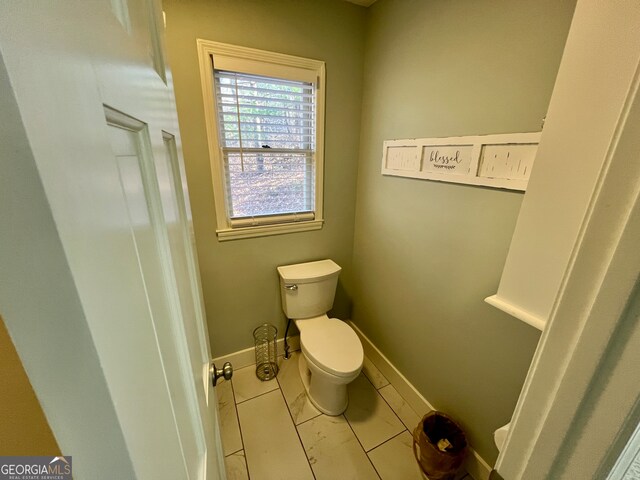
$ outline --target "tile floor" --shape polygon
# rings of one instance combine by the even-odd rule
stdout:
[[[331,417],[320,413],[308,400],[298,373],[298,352],[294,352],[289,360],[279,359],[280,370],[275,381],[261,382],[255,375],[255,366],[238,369],[230,382],[222,382],[218,386],[221,429],[228,480],[261,480],[265,479],[292,480],[376,479],[389,480],[424,480],[413,456],[411,431],[418,423],[420,418],[372,363],[366,357],[362,373],[349,387],[349,406],[343,416]],[[463,472],[456,476],[457,480],[473,480]]]

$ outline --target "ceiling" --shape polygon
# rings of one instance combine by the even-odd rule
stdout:
[[[368,7],[372,5],[376,0],[346,0],[346,1],[359,5],[366,7]]]

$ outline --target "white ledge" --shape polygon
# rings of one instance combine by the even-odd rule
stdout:
[[[541,331],[543,331],[547,321],[517,306],[507,302],[495,295],[493,295],[485,298],[485,302],[509,314]]]
[[[225,241],[246,238],[250,238],[283,234],[307,231],[322,229],[323,223],[323,219],[316,220],[285,223],[270,225],[265,225],[246,227],[229,228],[216,231],[219,241]]]

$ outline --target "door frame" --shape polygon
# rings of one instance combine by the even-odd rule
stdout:
[[[604,88],[617,88],[624,101],[611,130],[598,132],[609,147],[566,271],[514,413],[510,431],[496,464],[497,473],[505,479],[582,478],[606,478],[639,422],[640,388],[634,366],[640,364],[640,324],[637,313],[638,275],[640,268],[640,79],[640,33],[636,30],[640,17],[640,8],[636,5],[579,0],[560,69],[576,69],[584,60],[583,51],[589,51],[592,65],[604,64],[605,56],[614,56],[630,67],[624,72],[626,86],[596,85],[585,79],[573,95],[586,97],[597,94]],[[576,48],[570,48],[572,31],[590,32],[590,39]],[[579,137],[581,125],[577,120],[569,137]],[[551,117],[543,134],[556,127]],[[590,49],[590,41],[605,47]],[[616,19],[616,28],[611,28],[611,19]]]

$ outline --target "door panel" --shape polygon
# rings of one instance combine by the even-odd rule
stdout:
[[[161,353],[162,363],[173,405],[176,429],[180,439],[181,451],[189,479],[203,478],[201,473],[205,447],[202,426],[193,420],[198,418],[195,394],[188,395],[193,389],[192,381],[193,375],[187,360],[179,350],[187,351],[186,344],[179,340],[184,338],[180,324],[179,311],[172,312],[171,298],[174,294],[175,284],[171,277],[170,265],[165,265],[168,260],[161,250],[167,241],[162,217],[156,218],[159,214],[154,212],[160,202],[154,187],[153,164],[148,151],[148,138],[145,125],[129,118],[128,127],[115,123],[124,116],[107,111],[107,117],[110,140],[118,166],[123,193],[128,209],[132,231],[149,303],[150,313],[154,323],[157,340]]]
[[[72,348],[96,351],[109,395],[108,405],[117,416],[128,458],[113,458],[114,462],[131,463],[138,479],[213,480],[224,477],[215,408],[207,379],[209,351],[197,266],[194,261],[190,214],[185,189],[178,128],[170,72],[160,68],[162,38],[152,40],[161,8],[157,0],[71,0],[64,2],[21,1],[0,3],[0,48],[37,169],[75,287],[91,338]],[[63,440],[78,438],[63,431],[74,428],[72,421],[62,427],[51,424],[65,454],[73,456],[75,444]],[[123,450],[104,444],[98,433],[90,440],[101,456]],[[23,363],[46,369],[35,352],[23,349]],[[41,400],[47,417],[57,417],[43,390]],[[80,471],[90,471],[90,457],[73,459]],[[113,3],[127,11],[124,24],[113,13]],[[92,392],[87,390],[85,402],[92,402]],[[171,132],[173,138],[166,140],[162,132]],[[101,473],[92,478],[109,478]]]
[[[209,460],[214,460],[218,456],[222,457],[222,452],[217,417],[217,395],[211,385],[209,370],[210,355],[199,277],[191,231],[191,218],[188,204],[185,200],[188,196],[184,174],[184,169],[177,150],[174,135],[163,131],[163,139],[165,147],[165,155],[157,163],[157,174],[164,214],[164,219],[168,234],[175,275],[177,281],[183,318],[195,318],[197,322],[184,322],[187,327],[186,334],[193,373],[192,378],[201,379],[200,384],[196,380],[199,405],[201,410],[201,415],[214,429],[204,432],[211,435],[208,444],[218,445],[218,451]],[[209,468],[221,468],[213,463]]]
[[[178,176],[176,179],[177,163],[175,152],[175,139],[173,135],[163,132],[163,139],[165,147],[165,154],[157,163],[157,174],[166,226],[171,250],[173,265],[178,285],[178,292],[182,309],[182,315],[186,318],[192,318],[202,322],[202,317],[197,308],[198,304],[198,293],[192,281],[192,272],[188,261],[190,244],[183,197],[181,193],[182,186]],[[208,364],[207,352],[199,342],[199,333],[196,327],[196,322],[188,323],[187,335],[193,346],[189,351],[194,369],[192,374],[196,377],[201,375],[203,361]]]

